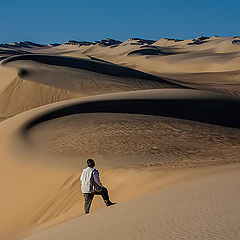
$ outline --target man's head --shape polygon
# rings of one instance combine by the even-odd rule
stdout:
[[[95,163],[93,159],[88,159],[87,162],[88,167],[89,167],[93,168],[95,165]]]

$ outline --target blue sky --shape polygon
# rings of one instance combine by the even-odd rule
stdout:
[[[176,38],[184,39],[197,37],[201,35],[208,36],[216,35],[223,36],[236,36],[240,35],[239,21],[240,0],[203,0],[199,1],[195,0],[150,0],[146,1],[140,0],[121,0],[117,1],[103,0],[87,0],[83,1],[79,0],[41,0],[37,1],[33,0],[5,0],[7,1],[0,0],[0,10],[1,14],[0,29],[0,42],[26,41],[27,40],[42,43],[64,42],[71,39],[92,41],[107,38],[112,38],[122,40],[134,37],[150,39],[159,39],[163,37]]]

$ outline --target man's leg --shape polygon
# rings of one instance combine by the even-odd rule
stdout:
[[[90,210],[91,205],[94,195],[95,194],[88,193],[84,193],[85,203],[85,214],[88,214]]]
[[[99,193],[98,191],[97,195],[101,195],[106,205],[106,206],[110,206],[114,204],[115,203],[113,203],[110,201],[108,192],[107,188],[103,187],[103,188]]]

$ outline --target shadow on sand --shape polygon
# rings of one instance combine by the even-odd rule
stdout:
[[[221,94],[212,94],[211,92],[207,92],[196,90],[177,90],[173,90],[172,97],[161,97],[161,92],[166,90],[157,90],[160,96],[154,99],[150,97],[141,99],[141,90],[138,98],[131,99],[132,96],[120,99],[92,100],[84,102],[74,103],[70,105],[55,109],[33,120],[25,125],[24,132],[25,132],[36,125],[42,122],[70,115],[84,113],[117,113],[138,114],[162,116],[196,121],[232,127],[240,128],[240,116],[239,112],[240,106],[240,100],[220,95]],[[190,91],[190,95],[185,97],[177,96],[178,91],[185,93]],[[202,92],[204,97],[200,96]],[[175,92],[176,96],[174,97]]]

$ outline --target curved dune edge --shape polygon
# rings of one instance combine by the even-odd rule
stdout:
[[[55,103],[37,108],[18,115],[7,120],[1,123],[0,128],[1,135],[5,136],[5,140],[0,147],[0,158],[4,167],[8,166],[10,174],[6,172],[1,177],[8,182],[16,181],[15,184],[16,188],[8,190],[10,200],[18,187],[22,192],[26,191],[26,195],[34,195],[35,201],[25,201],[23,193],[23,200],[28,207],[33,209],[36,205],[40,204],[42,200],[46,199],[46,194],[49,196],[46,192],[39,194],[38,188],[41,188],[46,184],[50,190],[55,190],[61,187],[63,179],[67,179],[71,176],[73,171],[65,161],[66,159],[50,155],[32,148],[30,142],[28,142],[27,134],[34,125],[54,118],[76,113],[96,111],[106,111],[123,112],[127,111],[133,113],[161,115],[161,109],[164,110],[162,114],[174,117],[178,117],[195,120],[208,121],[224,125],[228,124],[236,126],[239,121],[237,117],[232,121],[233,116],[237,116],[234,108],[229,108],[229,104],[235,106],[239,106],[239,102],[235,99],[208,92],[204,92],[195,90],[177,90],[170,89],[166,90],[148,90],[125,93],[109,94],[66,101],[59,103]],[[217,103],[221,103],[221,114],[223,113],[222,108],[224,102],[225,109],[228,113],[229,118],[219,118],[215,111],[209,119],[201,118],[202,113],[208,113],[213,111],[209,108],[209,104],[216,106]],[[194,109],[199,102],[201,106],[208,107],[202,109],[199,115],[192,114],[186,115],[189,111]],[[16,225],[20,225],[18,216],[25,216],[26,212],[18,211],[13,213],[16,218]],[[179,113],[181,115],[174,115],[176,109],[179,109],[179,101],[184,106]],[[50,159],[50,162],[45,167],[42,159]],[[3,207],[2,212],[12,217],[8,210]],[[13,202],[16,206],[21,207],[21,198],[18,196],[19,203]],[[11,204],[6,197],[4,200],[10,207]],[[32,189],[32,183],[35,183],[36,189]],[[158,108],[161,101],[163,108]],[[194,102],[194,105],[188,105],[189,102]],[[150,105],[142,104],[149,101]],[[20,189],[23,184],[26,189]],[[11,226],[3,226],[7,228],[11,229]],[[16,176],[21,176],[21,181]],[[89,104],[92,104],[92,108],[89,108]],[[23,219],[23,225],[26,224]]]
[[[230,97],[211,92],[205,91],[185,89],[157,89],[155,90],[149,90],[133,91],[130,93],[125,93],[105,94],[94,97],[88,97],[81,100],[75,100],[60,104],[48,112],[47,111],[39,116],[35,117],[35,119],[26,123],[23,130],[27,130],[39,123],[60,117],[81,113],[103,112],[118,113],[142,114],[162,116],[178,118],[222,125],[233,127],[240,127],[240,117],[237,110],[239,106],[240,102],[239,98]]]
[[[21,78],[19,76],[18,69],[10,67],[0,66],[0,118],[4,119],[34,108],[40,106],[55,102],[76,98],[82,97],[83,95],[77,92],[57,87],[58,86],[52,86],[43,82],[35,82]]]
[[[54,87],[39,83],[36,83],[22,79],[18,77],[12,81],[6,89],[4,89],[0,96],[0,113],[4,116],[12,116],[34,108],[44,105],[65,100],[82,97],[80,93],[74,92]],[[19,98],[22,101],[18,101]]]
[[[2,66],[8,66],[17,61],[25,61],[27,60],[45,64],[59,66],[72,68],[85,70],[94,72],[100,74],[109,75],[112,77],[116,77],[136,79],[140,79],[146,81],[146,80],[154,82],[156,84],[162,84],[168,87],[177,87],[182,88],[184,87],[169,79],[159,77],[140,71],[130,68],[118,65],[108,62],[90,59],[82,58],[78,58],[62,56],[51,55],[37,54],[25,54],[23,55],[19,55],[10,57],[2,61]]]
[[[237,111],[240,103],[238,99],[210,92],[205,91],[181,89],[159,89],[155,90],[146,90],[131,92],[97,95],[99,96],[94,96],[54,103],[36,108],[20,114],[1,123],[0,130],[5,136],[5,142],[0,146],[3,151],[8,151],[14,144],[16,142],[21,145],[27,145],[27,138],[23,142],[23,136],[27,137],[27,132],[33,126],[47,120],[78,113],[100,112],[123,113],[133,113],[150,115],[165,116],[186,119],[235,127],[239,127],[239,119],[240,117]],[[12,138],[16,140],[12,141],[11,142]]]
[[[79,58],[75,58],[52,55],[34,54],[27,54],[10,57],[1,62],[1,71],[0,98],[0,114],[4,117],[9,117],[36,107],[54,102],[77,98],[78,97],[96,95],[108,93],[131,91],[137,90],[152,89],[171,87],[183,88],[182,86],[163,78],[154,76],[143,72],[109,63],[95,60]],[[16,74],[12,77],[11,71]]]

